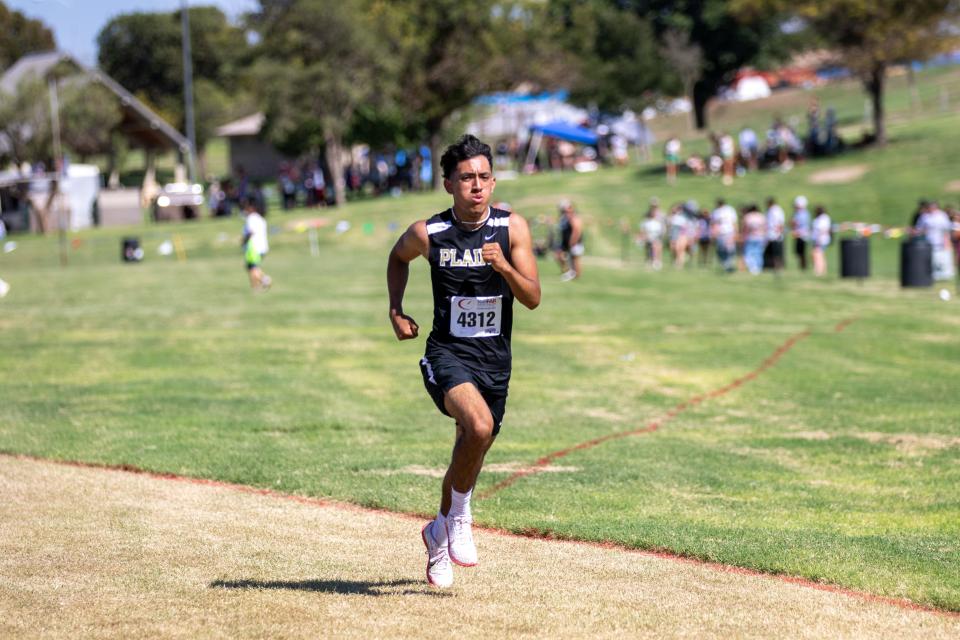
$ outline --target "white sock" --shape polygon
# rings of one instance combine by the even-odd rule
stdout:
[[[451,507],[447,517],[453,517],[464,516],[468,517],[471,515],[470,508],[470,500],[472,493],[472,489],[464,493],[461,493],[451,488]]]
[[[434,540],[438,545],[443,546],[447,544],[446,516],[438,511],[437,516],[432,525],[431,533]]]

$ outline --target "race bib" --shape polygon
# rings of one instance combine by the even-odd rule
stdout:
[[[491,337],[500,335],[501,330],[502,306],[502,296],[471,297],[451,296],[450,331],[451,335],[462,338],[470,338]]]

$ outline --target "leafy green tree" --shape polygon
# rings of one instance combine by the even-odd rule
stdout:
[[[66,85],[60,92],[60,116],[62,141],[64,145],[78,155],[81,161],[85,161],[89,156],[97,154],[109,154],[112,150],[112,134],[123,118],[116,96],[110,91],[99,85],[86,82],[75,82]]]
[[[493,35],[493,17],[489,7],[481,8],[454,0],[400,0],[399,5],[410,19],[408,23],[418,37],[406,40],[404,86],[408,88],[403,98],[409,112],[417,114],[423,125],[431,152],[435,188],[440,184],[439,158],[443,125],[453,111],[469,105],[475,98],[495,87],[496,51]]]
[[[183,79],[181,18],[179,12],[164,13],[129,13],[112,18],[98,35],[98,61],[101,68],[123,86],[156,109],[158,113],[184,131]],[[229,97],[235,94],[244,95],[241,79],[250,54],[245,34],[240,27],[230,24],[223,12],[215,7],[191,7],[189,11],[193,73],[195,81],[195,113],[198,154],[203,165],[203,148],[216,127],[236,114]],[[240,103],[248,106],[249,99]]]
[[[697,128],[707,128],[707,105],[721,87],[731,81],[735,72],[746,65],[763,67],[787,55],[791,40],[782,34],[780,14],[764,12],[736,12],[729,0],[607,0],[612,3],[629,9],[651,21],[658,40],[663,41],[666,34],[679,32],[687,34],[689,46],[695,46],[702,51],[702,63],[699,76],[693,83],[692,93],[694,113]],[[676,80],[684,81],[673,72]]]
[[[46,82],[34,76],[29,76],[21,81],[13,95],[0,91],[0,133],[4,134],[7,144],[6,159],[19,167],[22,163],[41,161],[48,163],[52,158],[52,140],[48,90]]]
[[[569,88],[571,82],[579,77],[580,64],[577,58],[562,45],[564,26],[552,17],[550,5],[539,0],[516,0],[518,1],[497,4],[494,12],[495,62],[495,80],[501,88],[513,88],[521,84],[537,89]]]
[[[48,168],[53,167],[52,136],[49,95],[47,82],[35,76],[29,76],[20,81],[15,92],[11,94],[0,92],[0,131],[6,143],[5,160],[15,163],[18,169],[26,162],[43,161]],[[47,199],[43,205],[39,206],[30,205],[31,213],[39,230],[45,233],[52,228],[50,222],[53,204],[58,190],[58,181],[55,176],[51,181]]]
[[[422,122],[416,117],[406,113],[401,106],[395,102],[378,107],[373,105],[361,105],[355,114],[345,139],[348,144],[361,143],[367,144],[374,148],[383,148],[391,145],[407,148],[420,145],[427,137]]]
[[[877,144],[886,144],[884,96],[886,74],[892,64],[924,60],[958,45],[957,29],[960,7],[955,0],[793,0],[735,0],[735,10],[744,15],[776,15],[791,14],[800,18],[830,47],[838,51],[842,62],[860,76],[873,105],[874,137]]]
[[[586,106],[591,105],[606,111],[639,110],[648,104],[652,93],[661,89],[673,79],[665,70],[651,23],[649,19],[618,3],[607,0],[556,0],[551,3],[549,11],[552,21],[560,27],[559,40],[574,59],[572,71],[566,78],[573,102]]]
[[[529,40],[543,9],[532,2],[505,2],[479,6],[454,0],[396,0],[392,5],[400,18],[392,24],[392,33],[403,61],[402,91],[399,97],[404,112],[421,122],[433,157],[434,187],[441,183],[439,157],[443,128],[451,114],[469,105],[476,98],[490,91],[509,89],[524,79],[532,79],[555,68],[545,53],[549,40]]]
[[[239,83],[232,88],[223,86],[206,78],[201,77],[194,80],[195,112],[195,134],[198,146],[197,153],[198,166],[201,178],[207,175],[207,159],[205,147],[207,142],[215,136],[216,128],[226,122],[258,112],[259,104],[249,89]]]
[[[345,202],[345,185],[342,159],[345,139],[358,112],[362,107],[385,102],[393,93],[397,60],[390,48],[390,41],[380,37],[392,12],[386,3],[363,0],[261,0],[259,11],[250,17],[251,24],[258,32],[261,39],[258,52],[261,57],[254,69],[255,86],[265,106],[267,137],[283,151],[294,154],[317,153],[323,147],[334,184],[334,193],[338,203]]]
[[[29,18],[19,11],[12,11],[0,0],[0,70],[7,69],[21,57],[30,53],[54,50],[56,46],[52,31],[40,21]]]
[[[97,36],[99,66],[125,88],[155,107],[162,108],[169,105],[172,111],[179,115],[182,109],[179,105],[182,101],[182,68],[180,23],[174,19],[173,14],[143,13],[122,14],[110,20]]]

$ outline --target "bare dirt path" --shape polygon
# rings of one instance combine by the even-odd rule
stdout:
[[[192,481],[0,456],[0,629],[0,637],[158,637],[163,638],[230,637],[341,637],[352,638],[631,637],[960,638],[960,617],[906,609],[882,602],[648,554],[477,531],[481,566],[457,571],[455,588],[443,593],[425,585],[418,519]]]
[[[811,174],[808,179],[809,183],[814,184],[847,184],[858,180],[869,171],[869,165],[861,164],[851,165],[835,167],[818,171]]]

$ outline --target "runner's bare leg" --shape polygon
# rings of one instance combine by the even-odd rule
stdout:
[[[444,402],[446,410],[456,420],[457,426],[456,438],[451,461],[443,481],[440,513],[448,515],[451,504],[451,488],[464,494],[473,488],[483,464],[485,455],[494,441],[493,428],[493,417],[485,401],[477,388],[472,383],[462,383],[449,390],[445,395]]]

